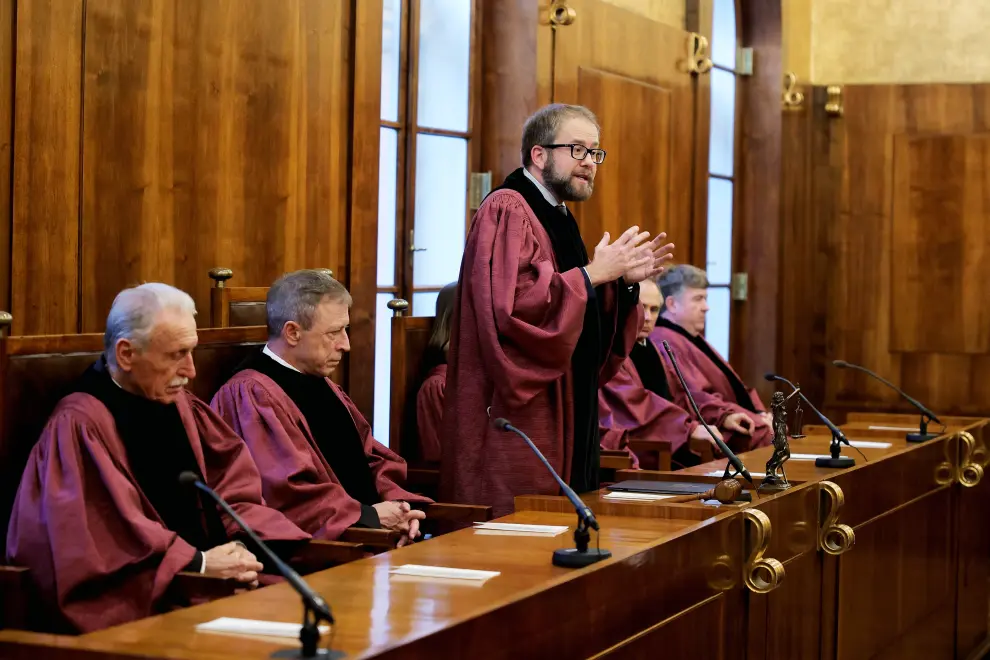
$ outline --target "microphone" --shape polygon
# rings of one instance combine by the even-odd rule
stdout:
[[[612,556],[610,551],[599,548],[592,552],[588,548],[590,537],[588,526],[599,532],[599,525],[592,511],[562,479],[528,436],[504,418],[497,418],[494,422],[495,427],[500,430],[515,433],[525,441],[541,461],[556,481],[561,489],[574,507],[578,515],[578,522],[574,535],[576,548],[554,550],[552,564],[558,566],[572,568],[580,568]]]
[[[848,368],[860,371],[879,381],[895,391],[921,412],[920,424],[918,433],[910,433],[906,435],[906,441],[914,443],[921,442],[938,437],[938,435],[927,431],[928,422],[932,421],[943,424],[932,411],[889,381],[878,374],[864,367],[841,360],[834,360],[832,364],[836,367],[842,369]]]
[[[832,441],[830,445],[830,457],[818,457],[815,462],[816,467],[823,467],[839,469],[855,466],[854,458],[840,456],[841,450],[841,443],[851,446],[843,432],[811,403],[803,393],[789,380],[773,373],[767,372],[764,377],[768,382],[778,381],[786,383],[798,395],[829,429],[832,435]]]
[[[320,634],[318,624],[320,620],[332,625],[334,621],[330,608],[321,596],[312,590],[297,572],[275,554],[237,514],[227,502],[211,488],[201,481],[198,475],[191,471],[183,471],[179,476],[179,483],[184,486],[197,488],[208,495],[230,516],[297,592],[303,600],[304,608],[304,623],[300,631],[301,651],[281,652],[274,653],[272,657],[293,657],[310,658],[320,656],[326,657],[330,652],[318,648]]]
[[[685,393],[695,415],[715,442],[723,454],[727,457],[728,461],[723,479],[730,479],[729,464],[756,489],[756,485],[742,462],[717,435],[704,420],[681,372],[669,343],[663,339],[662,345],[675,371],[677,377]]]

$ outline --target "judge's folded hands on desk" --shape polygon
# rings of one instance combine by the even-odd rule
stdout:
[[[441,454],[441,492],[446,500],[492,505],[496,517],[511,512],[515,494],[558,494],[557,484],[521,440],[495,428],[491,421],[502,416],[527,433],[557,471],[578,492],[597,488],[600,456],[597,395],[600,380],[607,381],[627,356],[640,326],[637,283],[659,273],[673,246],[663,245],[664,233],[647,242],[648,234],[632,226],[613,242],[606,232],[590,261],[576,222],[564,203],[587,200],[592,194],[596,172],[606,155],[600,146],[598,120],[587,108],[555,104],[541,109],[525,123],[522,139],[523,167],[510,174],[501,187],[487,197],[475,215],[466,243],[454,308],[445,394]]]
[[[197,341],[194,303],[188,295],[165,284],[149,283],[119,293],[108,315],[104,356],[82,375],[70,394],[59,402],[31,453],[20,484],[9,525],[6,554],[10,563],[30,568],[30,576],[49,609],[63,620],[53,622],[53,628],[89,631],[147,616],[168,607],[167,590],[178,572],[189,571],[255,583],[263,566],[245,546],[232,542],[240,532],[233,520],[193,489],[179,486],[180,472],[192,471],[222,496],[259,535],[289,553],[311,537],[280,513],[264,505],[258,471],[244,442],[204,403],[183,388],[195,375],[192,353]]]
[[[269,343],[239,366],[236,374],[213,396],[212,407],[244,438],[261,472],[265,501],[317,539],[336,540],[350,525],[401,531],[400,546],[420,536],[419,523],[426,515],[408,503],[430,503],[431,499],[406,491],[399,485],[406,477],[406,462],[372,437],[371,427],[347,395],[329,378],[349,348],[348,329],[351,298],[345,287],[323,270],[301,270],[283,276],[270,287],[266,302]]]

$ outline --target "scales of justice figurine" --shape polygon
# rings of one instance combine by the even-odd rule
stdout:
[[[785,398],[782,392],[774,392],[771,399],[771,412],[773,419],[773,438],[772,442],[774,450],[770,458],[766,464],[765,475],[759,490],[778,491],[788,489],[790,485],[786,478],[783,465],[790,457],[786,405],[788,399],[796,394],[797,390]]]

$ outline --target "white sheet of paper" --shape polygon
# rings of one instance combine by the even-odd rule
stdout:
[[[675,497],[675,495],[669,494],[647,493],[623,492],[610,492],[602,496],[602,498],[608,500],[631,501],[657,501]]]
[[[916,427],[905,427],[883,426],[871,425],[867,428],[870,430],[891,431],[915,432],[919,429]]]
[[[499,571],[489,571],[432,566],[405,564],[390,571],[391,574],[436,578],[481,581],[500,575]]]
[[[714,477],[720,477],[724,475],[724,470],[720,470],[716,471],[712,471],[705,474],[705,476]],[[759,472],[750,472],[750,475],[754,478],[765,478],[767,474]]]
[[[883,442],[859,440],[849,440],[851,446],[861,448],[875,448],[882,449],[889,448],[893,445],[888,442]]]
[[[831,455],[806,454],[802,454],[793,454],[790,456],[790,460],[803,461],[811,461],[815,460],[819,458],[831,458]]]
[[[484,522],[475,524],[475,530],[486,530],[502,532],[516,532],[531,535],[556,536],[567,531],[569,527],[563,526],[537,525],[510,523]]]
[[[222,617],[214,620],[196,625],[196,631],[201,632],[217,632],[272,637],[299,638],[301,624],[226,617]],[[331,629],[327,626],[320,626],[320,634],[328,634]]]

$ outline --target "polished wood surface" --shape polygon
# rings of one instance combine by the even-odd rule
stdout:
[[[14,2],[0,4],[0,100],[0,136],[5,136],[0,142],[0,310],[11,310],[11,283],[4,275],[11,273],[12,207],[13,136],[14,60],[16,23]]]

